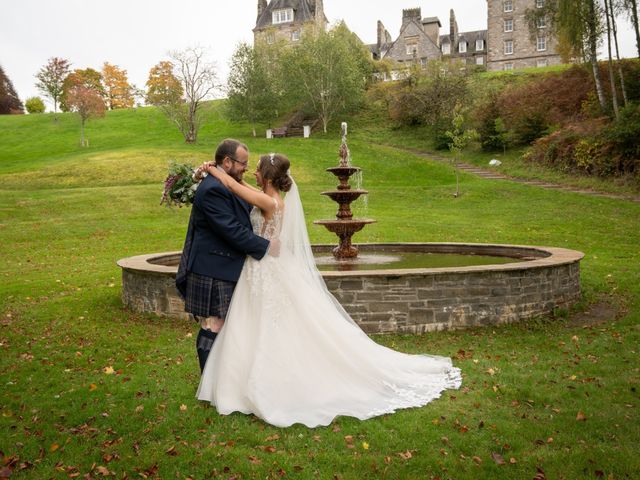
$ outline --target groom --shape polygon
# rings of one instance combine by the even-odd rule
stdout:
[[[176,286],[185,300],[185,310],[193,315],[200,325],[196,345],[200,368],[202,372],[213,343],[225,319],[232,295],[247,254],[260,261],[270,248],[270,241],[253,234],[249,217],[250,205],[229,191],[214,176],[210,175],[203,179],[196,192],[194,200],[186,238],[176,279]],[[226,139],[218,145],[215,154],[215,165],[240,182],[248,165],[249,154],[247,146],[234,139]]]

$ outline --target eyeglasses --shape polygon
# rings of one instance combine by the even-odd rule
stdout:
[[[235,162],[245,167],[249,166],[248,165],[248,161],[243,162],[238,160],[235,158],[229,155],[227,155],[227,159],[228,158],[234,162]]]

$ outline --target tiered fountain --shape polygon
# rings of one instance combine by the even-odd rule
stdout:
[[[346,140],[347,132],[347,124],[342,122],[342,142],[339,152],[339,166],[326,169],[341,181],[335,190],[326,191],[321,194],[328,196],[339,205],[335,219],[323,220],[315,220],[314,224],[323,225],[330,231],[339,237],[339,245],[333,249],[333,256],[338,260],[355,259],[358,255],[358,248],[352,245],[351,240],[352,236],[366,225],[376,221],[372,219],[354,219],[351,209],[350,204],[362,195],[366,195],[369,191],[361,189],[352,189],[349,180],[351,176],[361,171],[361,168],[350,165],[350,155]]]
[[[339,236],[340,245],[315,245],[316,260],[328,289],[357,323],[368,333],[422,333],[436,330],[512,322],[547,314],[557,308],[567,308],[580,298],[580,263],[583,253],[560,248],[513,245],[453,243],[409,243],[359,244],[360,250],[351,244],[352,235],[374,220],[354,218],[349,204],[368,192],[359,188],[351,189],[349,178],[361,170],[352,166],[346,141],[347,127],[343,122],[339,166],[326,169],[339,179],[340,183],[335,190],[322,192],[340,205],[335,219],[314,221]],[[184,304],[175,287],[175,277],[182,252],[164,252],[119,259],[118,264],[122,269],[122,297],[124,305],[136,311],[188,318],[184,310]],[[434,264],[433,257],[439,257],[438,263]]]

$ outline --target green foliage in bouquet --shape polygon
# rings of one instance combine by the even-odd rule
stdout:
[[[179,206],[192,205],[199,182],[194,180],[194,176],[195,170],[192,166],[171,161],[169,167],[169,171],[164,183],[164,188],[160,204],[165,204],[168,206],[175,205]]]

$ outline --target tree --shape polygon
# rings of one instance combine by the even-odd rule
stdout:
[[[85,139],[85,125],[89,118],[104,116],[105,106],[101,93],[95,89],[89,88],[83,85],[75,85],[69,89],[66,97],[67,105],[71,111],[75,111],[79,114],[81,121],[81,146],[87,146],[88,142]]]
[[[469,74],[466,69],[462,69],[460,63],[447,61],[431,61],[424,70],[418,66],[414,66],[409,72],[408,76],[399,84],[399,88],[391,105],[390,117],[405,125],[418,124],[425,124],[430,126],[434,134],[435,147],[439,149],[448,148],[449,140],[445,132],[450,129],[456,104],[465,103],[469,92]]]
[[[457,198],[460,195],[458,163],[461,152],[467,147],[469,143],[477,138],[477,134],[475,130],[467,128],[462,104],[458,102],[454,108],[451,123],[451,129],[446,132],[446,135],[449,139],[448,147],[454,156],[452,160],[454,166],[456,177],[456,191],[453,196]]]
[[[147,88],[146,103],[151,105],[160,106],[178,103],[181,101],[183,94],[183,89],[180,82],[173,73],[174,69],[173,63],[166,61],[161,61],[150,70],[148,79],[146,83]]]
[[[94,91],[104,100],[105,93],[102,81],[102,75],[97,71],[91,68],[87,68],[85,69],[76,69],[65,78],[63,82],[63,91],[60,100],[60,106],[61,110],[66,112],[71,110],[67,98],[69,91],[75,87],[82,86]]]
[[[54,57],[49,59],[47,64],[41,68],[35,76],[38,81],[35,85],[41,93],[52,101],[54,105],[54,113],[57,113],[58,103],[63,92],[63,85],[64,79],[68,76],[70,68],[70,63],[66,60],[58,57]]]
[[[202,102],[208,98],[218,89],[216,70],[214,64],[206,62],[204,50],[198,47],[190,47],[183,51],[175,51],[170,54],[174,68],[172,74],[180,83],[184,98],[176,96],[177,90],[174,88],[167,91],[168,95],[160,98],[160,102],[156,103],[177,127],[183,135],[186,143],[196,143],[202,120]]]
[[[6,75],[1,65],[0,68],[0,114],[19,114],[24,113],[24,107],[17,94],[10,79]]]
[[[131,108],[134,103],[131,86],[128,82],[127,71],[121,69],[117,66],[104,62],[102,70],[102,78],[105,92],[107,107],[111,110],[122,108]]]
[[[565,53],[569,52],[577,58],[584,57],[591,65],[597,95],[600,106],[603,111],[607,111],[607,104],[597,58],[597,49],[604,33],[602,16],[604,12],[598,0],[553,0],[545,2],[544,8],[528,9],[527,16],[530,35],[536,36],[538,29],[536,21],[541,17],[545,18],[551,32],[556,35]]]
[[[367,60],[368,55],[363,45],[343,22],[327,32],[315,29],[304,31],[299,46],[287,50],[283,55],[282,63],[288,76],[287,94],[300,100],[304,107],[318,116],[326,133],[328,123],[337,115],[353,111],[362,104],[366,84],[371,75],[370,64]]]
[[[208,98],[219,88],[215,64],[206,62],[204,50],[198,47],[190,47],[183,51],[173,51],[171,56],[177,68],[176,76],[182,85],[186,102],[173,111],[172,119],[183,135],[186,143],[196,143],[198,134],[202,119],[201,114],[202,102]]]
[[[45,105],[43,101],[40,97],[31,97],[26,99],[25,104],[28,114],[37,114],[45,112]]]
[[[281,96],[278,92],[276,76],[268,60],[267,45],[257,45],[253,47],[245,43],[240,43],[236,49],[231,60],[231,64],[227,82],[227,92],[226,113],[231,120],[244,120],[252,124],[252,131],[254,138],[256,134],[256,123],[262,121],[272,121],[277,115],[279,100]]]

